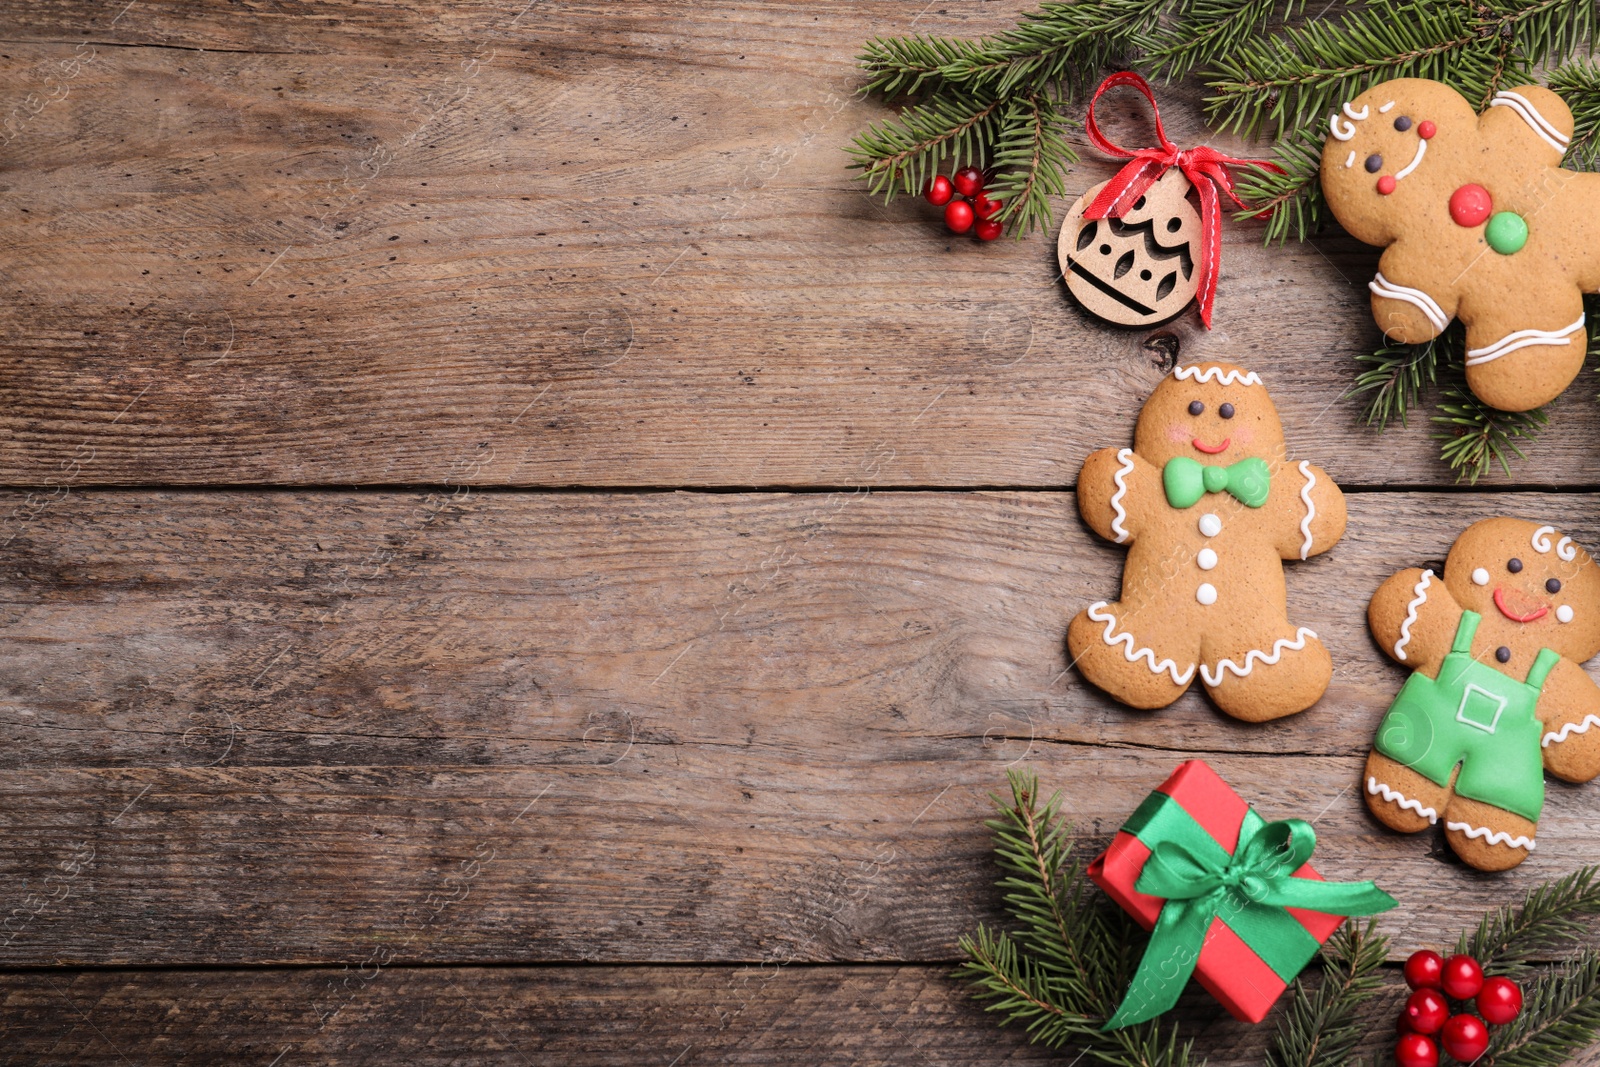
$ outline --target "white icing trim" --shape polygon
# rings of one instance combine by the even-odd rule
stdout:
[[[1391,101],[1379,107],[1378,110],[1380,114],[1386,113],[1395,106],[1395,101]]]
[[[1300,472],[1307,480],[1300,492],[1300,496],[1306,507],[1306,513],[1299,526],[1304,538],[1300,553],[1300,560],[1307,559],[1313,543],[1313,537],[1310,526],[1315,516],[1315,508],[1310,494],[1316,480],[1307,461],[1300,461],[1298,465]]]
[[[1575,558],[1577,550],[1570,537],[1564,535],[1557,544],[1555,551],[1559,558],[1567,562],[1571,562]]]
[[[1356,152],[1353,148],[1350,152],[1344,165],[1346,169],[1352,168],[1356,160]]]
[[[1400,171],[1395,174],[1395,181],[1403,180],[1414,171],[1424,158],[1428,144],[1427,140],[1419,138],[1416,153],[1412,161]]]
[[[1413,588],[1414,598],[1409,602],[1406,616],[1400,627],[1400,635],[1392,649],[1398,660],[1404,662],[1408,659],[1403,647],[1411,640],[1411,627],[1417,620],[1419,607],[1426,602],[1426,591],[1434,573],[1429,569],[1423,571],[1421,578]]]
[[[1581,723],[1565,723],[1559,732],[1550,732],[1545,734],[1541,743],[1541,747],[1547,747],[1553,743],[1564,743],[1572,733],[1584,734],[1593,726],[1600,725],[1600,717],[1593,714],[1586,714]]]
[[[1092,621],[1106,623],[1103,639],[1104,643],[1114,647],[1120,643],[1125,643],[1123,654],[1126,660],[1131,663],[1144,660],[1152,673],[1168,673],[1176,685],[1186,686],[1192,678],[1195,668],[1193,663],[1180,674],[1173,660],[1165,659],[1157,662],[1152,648],[1135,648],[1135,640],[1131,632],[1112,634],[1116,624],[1115,617],[1108,612],[1097,614],[1098,610],[1106,607],[1108,602],[1100,601],[1091,605],[1086,613]]]
[[[1117,458],[1122,465],[1113,477],[1117,489],[1110,499],[1110,505],[1115,513],[1110,528],[1116,536],[1115,543],[1120,544],[1124,543],[1130,535],[1123,525],[1128,515],[1120,502],[1127,491],[1125,477],[1135,469],[1133,450],[1124,448],[1117,452]]]
[[[1464,832],[1469,839],[1485,838],[1490,845],[1507,845],[1511,847],[1524,849],[1530,852],[1535,851],[1536,845],[1535,839],[1519,835],[1515,836],[1503,831],[1492,832],[1488,827],[1473,827],[1470,823],[1449,821],[1446,824],[1447,830]]]
[[[1347,117],[1353,120],[1359,121],[1367,119],[1370,113],[1368,106],[1364,105],[1359,113],[1354,110],[1351,103],[1347,101],[1343,103],[1342,110]]]
[[[1378,296],[1410,303],[1421,310],[1438,331],[1443,331],[1449,322],[1449,318],[1433,298],[1427,293],[1421,290],[1399,285],[1385,278],[1380,271],[1369,284],[1369,289]]]
[[[1341,119],[1337,112],[1330,115],[1330,131],[1333,137],[1343,142],[1353,139],[1356,131],[1353,123],[1345,122],[1345,130],[1341,131],[1339,124]]]
[[[1438,817],[1436,810],[1430,807],[1424,807],[1420,801],[1405,797],[1402,793],[1379,781],[1374,776],[1368,776],[1366,788],[1369,794],[1377,795],[1381,792],[1383,799],[1387,802],[1395,803],[1403,810],[1412,810],[1421,817],[1426,818],[1430,825],[1436,825]]]
[[[1542,553],[1547,553],[1551,551],[1552,546],[1549,535],[1556,532],[1555,527],[1548,525],[1537,527],[1532,536],[1531,544],[1534,549]]]
[[[1280,638],[1274,642],[1271,654],[1255,649],[1246,652],[1243,669],[1231,659],[1224,659],[1218,662],[1215,677],[1203,663],[1200,668],[1202,677],[1208,686],[1215,687],[1221,684],[1230,669],[1240,678],[1248,676],[1252,671],[1257,659],[1269,665],[1276,665],[1280,660],[1284,650],[1300,651],[1305,648],[1307,638],[1314,638],[1318,636],[1311,629],[1302,626],[1298,628],[1295,639]]]
[[[1571,343],[1571,335],[1584,326],[1585,316],[1581,312],[1578,318],[1572,325],[1558,331],[1547,331],[1532,329],[1516,331],[1483,348],[1468,350],[1466,365],[1473,366],[1492,361],[1519,349],[1534,345],[1566,345]]]
[[[1531,102],[1519,94],[1509,91],[1501,91],[1491,100],[1490,107],[1502,106],[1510,108],[1529,125],[1533,132],[1559,153],[1565,155],[1570,139],[1545,119]]]
[[[1225,372],[1214,366],[1201,369],[1195,366],[1180,367],[1173,369],[1173,376],[1180,380],[1193,380],[1203,383],[1215,381],[1223,385],[1241,384],[1246,385],[1261,385],[1262,381],[1255,372],[1242,372],[1238,370],[1229,370]]]

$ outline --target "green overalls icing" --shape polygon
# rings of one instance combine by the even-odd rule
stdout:
[[[1472,657],[1470,649],[1481,615],[1464,610],[1452,644],[1434,680],[1417,671],[1410,675],[1379,727],[1375,747],[1380,754],[1408,766],[1441,787],[1447,784],[1457,764],[1462,766],[1454,787],[1457,794],[1537,821],[1545,798],[1541,743],[1542,723],[1534,712],[1545,678],[1561,657],[1551,649],[1541,649],[1527,675],[1521,682]]]

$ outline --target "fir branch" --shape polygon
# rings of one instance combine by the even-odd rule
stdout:
[[[941,70],[983,53],[982,42],[966,39],[913,35],[905,37],[875,38],[867,42],[856,62],[871,75],[862,92],[891,96],[916,93],[936,87],[942,79]]]
[[[1546,972],[1525,986],[1524,1008],[1519,1016],[1506,1026],[1493,1028],[1489,1050],[1475,1063],[1481,1067],[1554,1067],[1567,1062],[1571,1054],[1592,1044],[1600,1030],[1600,953],[1586,951],[1568,964]]]
[[[1575,129],[1563,166],[1582,170],[1594,170],[1600,160],[1600,66],[1593,59],[1569,63],[1556,70],[1549,78],[1549,88],[1561,95],[1574,115]]]
[[[1005,1013],[1001,1025],[1022,1021],[1031,1040],[1057,1049],[1074,1037],[1096,1031],[1095,1020],[1066,1010],[1054,1001],[1056,995],[1043,968],[1018,949],[1016,943],[1006,933],[992,931],[981,924],[975,935],[960,938],[959,947],[969,959],[956,970],[955,975],[972,985],[974,998],[985,1003],[985,1011]]]
[[[951,159],[953,167],[982,163],[985,146],[992,143],[1006,100],[992,93],[951,90],[905,110],[898,118],[875,124],[856,137],[848,151],[854,160],[850,168],[861,170],[871,195],[882,194],[888,202],[898,193],[910,195],[924,191],[944,160]]]
[[[1298,979],[1266,1058],[1267,1067],[1344,1067],[1364,1033],[1358,1016],[1361,1005],[1375,997],[1383,984],[1378,972],[1386,959],[1389,938],[1377,934],[1375,920],[1369,920],[1363,928],[1346,923],[1325,943],[1320,952],[1324,976],[1314,991],[1309,990],[1304,977]]]
[[[1197,68],[1209,65],[1247,40],[1264,32],[1278,4],[1277,0],[1181,0],[1175,4],[1177,15],[1158,28],[1145,43],[1145,60],[1153,74],[1159,74],[1169,81],[1179,79]],[[1292,16],[1298,8],[1303,8],[1304,0],[1289,0],[1284,17]]]
[[[982,52],[945,66],[940,74],[951,81],[990,86],[1000,93],[1039,92],[1060,82],[1070,94],[1087,86],[1101,68],[1121,56],[1131,45],[1148,35],[1171,0],[1081,0],[1077,2],[1046,2],[1038,10],[1023,13],[1016,27],[985,39]]]
[[[1065,196],[1067,167],[1078,160],[1064,133],[1073,124],[1050,99],[1034,96],[1015,102],[1002,120],[990,155],[990,166],[999,172],[988,193],[1006,204],[998,218],[1010,225],[1014,237],[1020,238],[1036,228],[1047,229],[1051,219],[1050,196]]]
[[[1458,473],[1458,479],[1474,484],[1497,462],[1506,475],[1510,475],[1510,456],[1526,459],[1518,443],[1532,440],[1549,419],[1542,407],[1522,412],[1505,412],[1486,405],[1473,396],[1462,382],[1445,388],[1445,398],[1439,405],[1440,414],[1431,419],[1443,429],[1433,435],[1441,444],[1441,456],[1451,469]]]
[[[1586,866],[1566,876],[1545,883],[1529,891],[1518,905],[1507,905],[1485,915],[1471,934],[1463,932],[1455,951],[1472,955],[1489,973],[1520,973],[1526,970],[1531,958],[1570,944],[1590,929],[1592,917],[1600,914],[1600,866]]]
[[[1381,432],[1394,419],[1406,426],[1409,411],[1418,401],[1425,386],[1435,383],[1441,363],[1448,364],[1454,354],[1459,354],[1464,343],[1464,335],[1459,323],[1453,323],[1444,333],[1424,343],[1386,345],[1370,355],[1357,355],[1357,361],[1370,365],[1358,374],[1350,396],[1368,393],[1363,410],[1363,418],[1368,425],[1375,425]]]
[[[1279,141],[1275,148],[1274,160],[1285,172],[1280,174],[1261,168],[1243,168],[1238,173],[1237,192],[1250,208],[1234,213],[1237,219],[1251,218],[1270,211],[1264,230],[1264,243],[1283,242],[1290,238],[1303,241],[1322,221],[1326,208],[1320,182],[1322,136],[1318,127],[1308,126]]]

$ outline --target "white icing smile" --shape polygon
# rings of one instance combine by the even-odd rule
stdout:
[[[1427,140],[1419,138],[1416,151],[1412,161],[1394,176],[1396,181],[1402,180],[1413,172],[1424,158],[1428,144]]]

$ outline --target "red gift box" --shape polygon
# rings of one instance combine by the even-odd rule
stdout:
[[[1237,1019],[1253,1023],[1261,1022],[1288,983],[1274,971],[1218,916],[1208,928],[1193,977]],[[1157,790],[1175,800],[1230,854],[1234,853],[1249,806],[1204,761],[1192,760],[1181,764]],[[1164,904],[1162,898],[1138,892],[1134,887],[1152,851],[1132,833],[1122,830],[1086,871],[1092,880],[1147,930],[1153,929]],[[1288,906],[1287,910],[1320,945],[1339,927],[1346,917]],[[1322,881],[1322,877],[1308,863],[1295,870],[1294,877]]]

